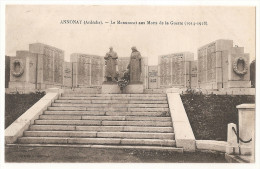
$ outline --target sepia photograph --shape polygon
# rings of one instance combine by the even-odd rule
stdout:
[[[5,23],[1,28],[5,28],[4,35],[5,48],[1,57],[5,69],[4,73],[3,116],[3,130],[4,163],[128,163],[175,163],[256,163],[256,71],[256,6],[194,5],[134,5],[48,4],[5,4]]]

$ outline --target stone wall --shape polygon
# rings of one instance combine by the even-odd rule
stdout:
[[[235,62],[238,58],[242,58],[244,63],[245,69],[248,69],[248,65],[249,55],[244,53],[244,48],[238,47],[233,47],[233,40],[217,40],[215,41],[203,46],[198,49],[198,87],[205,89],[215,89],[215,90],[223,88],[244,87],[248,87],[249,81],[249,73],[247,72],[243,75],[239,75],[235,72],[234,67]]]

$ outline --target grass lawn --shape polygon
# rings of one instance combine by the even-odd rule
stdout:
[[[245,103],[255,103],[255,96],[249,96],[243,95],[239,96],[223,95],[204,95],[186,94],[181,96],[182,100],[188,117],[196,139],[199,140],[216,140],[227,141],[227,127],[228,123],[233,123],[238,124],[238,111],[236,108],[237,105]]]
[[[27,110],[45,95],[45,93],[43,92],[36,92],[38,93],[22,94],[18,94],[20,93],[14,94],[5,94],[5,128],[6,128],[11,124]]]

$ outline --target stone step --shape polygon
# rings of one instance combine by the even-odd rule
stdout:
[[[110,116],[118,116],[122,115],[133,116],[147,116],[162,117],[170,117],[170,115],[168,111],[163,111],[147,112],[145,111],[141,112],[138,111],[134,112],[106,112],[105,115]]]
[[[170,117],[170,115],[168,111],[164,111],[146,112],[147,111],[139,112],[140,111],[132,112],[126,112],[128,111],[122,112],[114,112],[96,111],[46,111],[42,114],[47,115],[82,115],[80,116],[86,115],[103,116],[137,116],[141,116],[164,117]]]
[[[100,97],[71,97],[63,96],[58,98],[60,99],[58,100],[150,100],[155,101],[153,100],[163,101],[167,101],[167,97],[112,97],[108,96]]]
[[[76,103],[74,104],[79,103],[92,103],[92,101],[90,100],[55,100],[54,103]],[[125,103],[124,101],[123,103]]]
[[[170,147],[176,146],[176,142],[173,140],[153,139],[129,139],[109,138],[76,138],[58,137],[22,137],[18,139],[18,143],[25,144],[73,144],[99,144],[118,145],[146,145],[165,146],[172,146]]]
[[[152,112],[165,111],[169,112],[169,108],[160,108],[156,107],[152,108],[143,108],[129,107],[131,108],[125,107],[48,107],[47,110],[56,111],[67,111],[71,110],[78,111],[78,110],[85,111],[104,111],[121,112],[128,112],[126,111],[135,112],[141,112],[143,111],[148,112]]]
[[[7,146],[25,147],[62,147],[67,148],[71,147],[76,148],[94,148],[111,149],[120,149],[127,150],[125,149],[134,150],[146,150],[151,151],[151,150],[155,151],[168,152],[172,152],[183,153],[183,148],[170,147],[154,146],[139,146],[133,145],[129,146],[125,145],[101,145],[79,144],[7,144]]]
[[[123,121],[123,120],[130,121],[164,121],[171,122],[171,118],[169,117],[154,117],[132,116],[90,116],[72,115],[40,115],[40,118],[38,119],[47,120],[106,120]]]
[[[100,104],[98,103],[103,104],[114,104],[112,103],[125,104],[129,103],[132,104],[167,104],[167,101],[165,100],[159,101],[161,100],[55,100],[55,103],[73,103],[78,104],[85,103]]]
[[[31,125],[29,129],[33,131],[94,131],[113,132],[144,132],[163,133],[173,133],[173,128],[171,127],[150,127],[132,126],[86,126],[60,125]]]
[[[94,125],[99,126],[147,126],[164,127],[171,127],[173,123],[169,122],[153,121],[111,121],[93,120],[35,120],[35,124],[38,125],[73,125],[90,126]]]
[[[47,115],[90,115],[101,116],[106,114],[106,112],[104,111],[79,111],[73,110],[75,111],[71,110],[73,111],[46,111],[42,114]]]
[[[72,89],[64,89],[64,92],[67,94],[75,94],[73,95],[80,94],[92,94],[101,93],[101,88],[76,88]]]
[[[123,107],[123,108],[127,107],[142,108],[168,108],[168,104],[121,104],[117,103],[111,104],[94,104],[78,103],[79,104],[71,103],[52,103],[52,107],[83,107],[92,108],[101,107],[110,108],[108,107],[114,108]]]
[[[154,94],[94,94],[78,93],[74,93],[76,94],[70,93],[63,93],[62,96],[71,97],[165,97],[168,95],[164,94],[158,94],[160,93]]]
[[[98,126],[102,125],[101,122],[101,120],[36,120],[35,119],[34,124],[39,125],[85,125],[83,126],[88,125],[86,126],[90,125],[94,125]]]
[[[25,131],[24,134],[25,137],[78,137],[97,138],[95,137],[102,138],[122,138],[149,139],[167,139],[174,140],[174,134],[172,133],[154,133],[134,132],[101,132],[83,131]]]

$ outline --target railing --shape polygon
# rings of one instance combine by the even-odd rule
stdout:
[[[252,140],[252,138],[247,141],[245,141],[239,137],[239,131],[236,131],[236,130],[233,126],[232,129],[237,137],[237,143],[239,143],[239,141],[245,143],[250,143]]]

